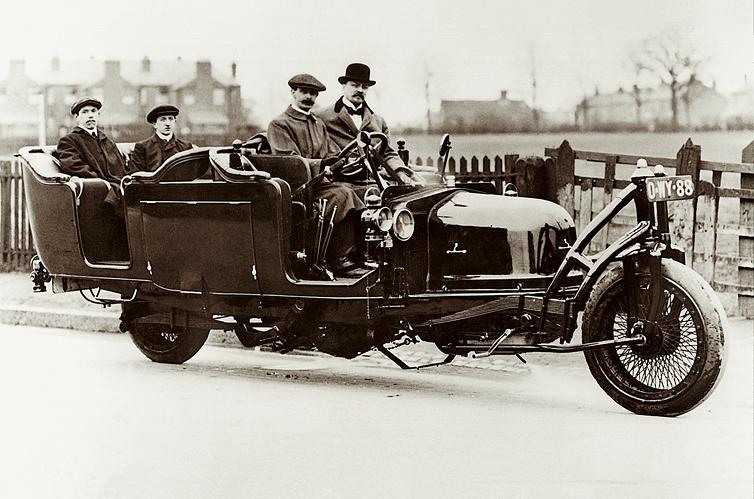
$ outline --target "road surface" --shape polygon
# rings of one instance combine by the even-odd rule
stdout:
[[[671,419],[633,416],[604,395],[590,376],[580,353],[572,362],[509,364],[501,371],[455,367],[405,372],[372,359],[352,361],[316,356],[289,356],[207,345],[188,363],[178,366],[152,364],[137,351],[127,336],[0,325],[0,375],[3,397],[0,419],[0,497],[140,498],[281,497],[322,498],[391,497],[611,497],[752,498],[752,331],[731,337],[732,353],[725,376],[713,397],[688,415]]]

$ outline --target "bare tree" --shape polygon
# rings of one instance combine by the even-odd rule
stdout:
[[[640,48],[632,57],[633,64],[638,74],[646,73],[651,75],[669,86],[671,95],[670,100],[672,119],[671,125],[673,130],[678,130],[679,101],[682,100],[686,104],[687,112],[690,105],[692,96],[691,91],[693,85],[698,79],[699,68],[703,60],[681,41],[677,35],[663,35],[647,39],[642,43]]]

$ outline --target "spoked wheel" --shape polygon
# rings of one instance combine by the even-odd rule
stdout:
[[[725,360],[723,331],[726,317],[718,298],[708,284],[691,269],[677,262],[666,260],[662,264],[662,297],[655,328],[643,332],[647,341],[640,345],[619,345],[585,352],[586,360],[592,374],[608,395],[625,408],[638,414],[668,416],[676,416],[690,411],[710,395],[720,377]],[[627,291],[622,266],[613,266],[595,287],[584,311],[582,333],[584,342],[626,338],[629,334]],[[651,279],[649,273],[637,273],[636,280],[639,287],[636,310],[637,321],[645,321],[649,311]]]
[[[142,323],[136,323],[131,328],[130,335],[133,342],[144,355],[151,360],[159,363],[182,364],[191,358],[197,353],[207,340],[209,333],[208,329],[173,327],[164,324]]]

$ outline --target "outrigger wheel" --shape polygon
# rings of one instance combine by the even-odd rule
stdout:
[[[334,180],[349,182],[366,178],[371,174],[376,180],[381,189],[385,188],[380,179],[378,166],[382,166],[392,180],[402,184],[403,182],[395,169],[386,162],[383,157],[388,147],[388,139],[385,134],[378,132],[365,132],[361,131],[359,136],[344,147],[338,155],[338,160],[346,160],[347,162],[333,169]],[[379,146],[373,146],[375,139],[379,141]]]
[[[210,329],[190,328],[157,323],[143,323],[137,322],[130,327],[130,335],[133,342],[144,355],[151,360],[158,363],[181,364],[193,357],[201,348],[207,340]]]

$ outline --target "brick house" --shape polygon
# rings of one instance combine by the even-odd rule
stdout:
[[[101,124],[117,141],[141,140],[153,130],[145,121],[146,112],[156,104],[173,103],[181,109],[179,120],[182,135],[190,137],[220,138],[235,135],[246,123],[239,85],[236,80],[236,65],[232,63],[229,74],[213,67],[210,61],[187,62],[180,59],[173,61],[151,61],[146,57],[140,61],[62,61],[56,57],[42,67],[27,68],[24,61],[12,61],[8,78],[0,83],[0,126],[4,137],[20,136],[35,137],[41,110],[32,96],[43,95],[47,142],[54,143],[60,135],[76,125],[70,114],[70,105],[82,96],[91,96],[103,101]],[[13,122],[3,126],[3,120]]]

